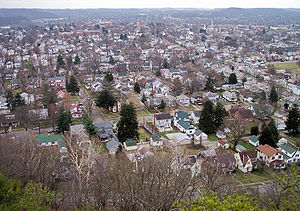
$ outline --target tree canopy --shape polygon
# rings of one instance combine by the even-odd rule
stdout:
[[[75,57],[74,64],[76,65],[80,64],[80,58],[77,54]]]
[[[61,68],[64,68],[65,64],[63,56],[60,54],[59,54],[57,58],[57,63],[56,68],[57,66],[57,70]]]
[[[262,126],[261,133],[261,135],[259,137],[259,143],[262,145],[267,144],[273,147],[277,147],[276,146],[278,140],[276,140],[276,136],[278,136],[277,128],[276,130],[276,134],[272,125],[274,123],[271,123],[271,127],[269,122],[269,125],[266,125],[265,121]]]
[[[73,94],[78,93],[80,89],[78,85],[78,83],[75,77],[73,76],[75,75],[71,75],[69,81],[67,79],[66,88],[67,92],[69,92]]]
[[[270,102],[274,103],[278,103],[277,102],[279,99],[279,97],[275,87],[273,85],[270,92],[270,97],[269,98]]]
[[[72,122],[71,118],[71,114],[69,110],[66,111],[64,107],[62,105],[59,110],[59,113],[56,122],[57,127],[56,128],[56,133],[63,133],[70,130],[70,125]]]
[[[134,86],[134,90],[136,93],[140,93],[141,89],[139,83],[137,82],[135,82]]]
[[[209,76],[207,79],[204,89],[209,91],[213,91],[214,87],[212,78]]]
[[[96,136],[97,134],[97,130],[91,118],[88,114],[85,114],[83,118],[84,127],[87,133],[91,136]]]
[[[112,73],[108,72],[105,74],[105,78],[107,82],[109,82],[113,81],[114,78],[113,77]]]
[[[237,82],[236,74],[235,73],[231,73],[229,77],[229,84],[236,84]]]
[[[121,142],[125,142],[128,139],[134,139],[138,140],[139,139],[138,126],[137,116],[135,108],[132,102],[129,104],[123,104],[120,113],[120,120],[117,125],[118,133],[118,137]]]
[[[96,101],[96,105],[107,110],[111,107],[113,107],[114,106],[116,102],[115,98],[111,92],[107,89],[103,89],[99,94]]]
[[[215,132],[220,125],[222,124],[224,119],[228,114],[222,104],[218,102],[216,106],[209,100],[205,102],[203,106],[203,110],[201,114],[201,116],[199,120],[199,128],[206,133],[210,134]]]
[[[286,127],[286,128],[290,134],[294,135],[294,136],[298,134],[299,133],[299,129],[300,119],[300,115],[298,107],[295,105],[287,112],[289,113],[288,116],[286,123],[285,121]]]

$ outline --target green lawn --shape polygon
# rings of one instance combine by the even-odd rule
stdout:
[[[72,119],[72,125],[83,124],[83,118],[78,118],[80,119]]]
[[[254,170],[253,172],[249,173],[244,173],[238,169],[235,174],[235,179],[244,184],[260,182],[262,182],[273,179],[273,178],[267,171],[263,170],[259,169],[261,170]]]
[[[80,101],[78,97],[79,96],[71,96],[71,99],[72,101],[80,103]]]
[[[154,109],[149,109],[148,111],[152,114],[159,113],[159,111]]]
[[[178,132],[176,128],[173,127],[173,130],[171,131],[160,132],[161,135],[165,138],[169,140],[169,138],[165,135],[168,134],[173,133],[177,133]]]
[[[297,140],[300,140],[300,136],[295,136],[297,137],[291,136],[289,136],[288,139],[296,143]]]
[[[246,150],[255,150],[256,148],[254,146],[247,142],[243,141],[239,141],[239,144],[246,148]]]
[[[296,63],[292,62],[283,63],[279,62],[280,63],[272,63],[276,69],[284,69],[288,70],[295,69],[299,68],[299,67]]]
[[[280,63],[271,63],[277,70],[280,69],[284,69],[288,71],[296,74],[300,74],[300,68],[296,63],[292,62],[283,63],[279,62]]]
[[[143,128],[141,127],[140,126],[138,131],[139,133],[139,140],[145,141],[150,139],[150,134]]]
[[[144,109],[140,111],[137,111],[137,115],[138,117],[142,117],[150,114],[146,109]]]
[[[216,135],[214,134],[209,134],[208,136],[208,140],[211,141],[217,141],[218,139]]]
[[[186,110],[191,111],[195,110],[195,108],[191,103],[190,105],[186,107],[185,106]]]

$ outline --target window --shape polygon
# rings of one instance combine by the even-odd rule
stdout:
[[[279,154],[278,159],[281,159],[281,156]]]

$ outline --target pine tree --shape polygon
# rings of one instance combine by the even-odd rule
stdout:
[[[69,131],[71,122],[71,116],[70,111],[65,111],[65,109],[62,105],[62,107],[60,107],[58,116],[56,122],[57,127],[56,128],[56,133],[64,133],[65,131]]]
[[[168,61],[167,63],[167,59],[164,59],[163,62],[163,68],[168,68],[169,66]]]
[[[266,100],[267,96],[266,97],[266,92],[263,90],[261,93],[260,100]]]
[[[269,98],[270,102],[275,103],[277,103],[279,96],[278,98],[278,94],[275,87],[273,85],[270,92],[270,97]]]
[[[228,114],[223,105],[219,102],[217,102],[217,104],[215,108],[214,114],[215,116],[214,121],[215,129],[216,129],[220,126],[221,126],[225,117],[229,115]]]
[[[24,99],[20,96],[19,92],[15,97],[13,104],[13,109],[20,106],[24,106],[25,104]]]
[[[70,92],[74,94],[79,92],[80,88],[79,89],[78,83],[75,77],[73,76],[75,75],[71,75],[71,76],[67,84],[66,83],[66,88],[67,92]]]
[[[99,94],[96,102],[97,106],[101,107],[107,110],[110,108],[108,107],[112,107],[114,106],[116,102],[115,98],[112,94],[108,89],[103,89],[105,90],[102,90]]]
[[[286,126],[286,131],[287,129],[289,133],[295,136],[299,133],[299,130],[298,130],[300,123],[300,114],[297,106],[294,105],[288,112],[289,112],[287,121],[285,122]]]
[[[11,90],[8,90],[6,94],[6,101],[8,108],[12,109],[14,105],[14,96]]]
[[[57,70],[61,68],[64,68],[65,64],[64,60],[61,54],[59,54],[57,58]]]
[[[80,63],[80,59],[78,55],[76,55],[75,58],[74,63],[75,65],[79,65]]]
[[[279,135],[276,124],[275,123],[274,119],[271,119],[271,120],[268,125],[268,126],[270,129],[272,133],[275,143],[277,143],[279,139]]]
[[[236,74],[235,73],[231,73],[229,77],[229,84],[236,84],[237,82]]]
[[[97,134],[97,130],[92,120],[88,114],[85,114],[83,118],[84,127],[86,131],[89,135],[90,136],[96,136]]]
[[[213,82],[211,77],[209,76],[206,82],[204,89],[209,91],[213,91],[214,87]]]
[[[145,103],[147,100],[145,94],[143,94],[141,101],[143,103]]]
[[[109,82],[113,81],[113,77],[112,73],[108,72],[105,74],[105,78],[107,82]]]
[[[273,147],[276,147],[276,142],[273,135],[272,131],[269,126],[264,123],[263,124],[261,131],[262,131],[260,136],[259,137],[259,143],[262,145],[267,144]]]
[[[134,90],[136,93],[140,93],[141,88],[140,87],[139,83],[137,82],[135,82],[134,86]]]
[[[128,139],[134,139],[138,140],[139,138],[138,128],[138,124],[136,112],[135,108],[132,103],[128,104],[123,104],[121,109],[120,114],[121,117],[119,123],[117,124],[118,132],[118,137],[121,142],[125,142]]]
[[[214,107],[213,103],[209,100],[205,102],[203,106],[203,110],[200,117],[199,122],[199,128],[206,133],[210,134],[214,132],[215,132],[215,124],[214,119],[215,121],[214,111]]]
[[[255,125],[251,127],[251,135],[256,135],[256,137],[259,133],[259,127],[256,125]]]
[[[113,65],[114,63],[115,65],[115,62],[112,56],[109,57],[109,62],[108,63]]]
[[[161,102],[158,108],[162,110],[166,108],[166,104],[163,99],[162,101],[161,99]]]

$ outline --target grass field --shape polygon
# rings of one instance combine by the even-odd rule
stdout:
[[[260,182],[262,182],[273,179],[273,178],[267,171],[263,170],[259,169],[261,170],[254,170],[253,172],[249,173],[244,173],[239,170],[237,170],[235,175],[235,179],[244,184]]]
[[[244,141],[239,141],[239,144],[246,148],[246,150],[255,150],[256,148],[249,143]]]
[[[219,139],[215,136],[217,135],[211,134],[208,135],[208,140],[211,141],[216,141]]]
[[[78,97],[79,96],[71,96],[71,99],[72,101],[80,103],[80,101]]]
[[[274,65],[275,69],[279,70],[280,69],[284,69],[292,73],[299,74],[300,74],[300,68],[296,63],[292,62],[288,62],[284,63],[279,62],[277,63],[272,63],[270,64]]]
[[[139,133],[139,139],[143,141],[149,140],[150,138],[150,134],[143,128],[141,127],[140,126],[138,131]]]

